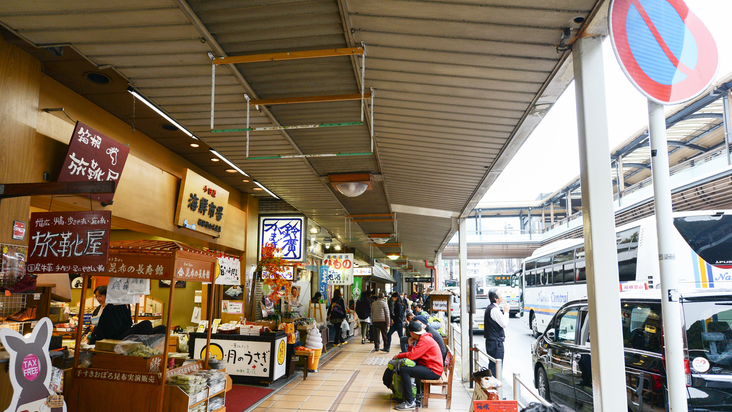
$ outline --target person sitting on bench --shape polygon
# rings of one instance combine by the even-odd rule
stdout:
[[[439,346],[434,340],[431,334],[425,331],[421,322],[413,321],[409,323],[407,330],[410,335],[408,351],[406,352],[397,354],[394,359],[408,358],[417,364],[412,367],[404,365],[400,367],[399,372],[401,379],[404,402],[395,406],[396,410],[411,410],[416,409],[411,378],[434,380],[439,379],[443,372],[443,359]]]

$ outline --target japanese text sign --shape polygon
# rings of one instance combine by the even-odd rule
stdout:
[[[611,5],[609,19],[611,43],[621,67],[634,86],[649,99],[660,104],[676,104],[693,98],[705,90],[712,82],[716,73],[718,64],[718,52],[712,35],[696,15],[691,12],[683,0],[614,0]]]
[[[323,270],[329,285],[349,285],[353,284],[353,265],[354,255],[350,253],[343,253],[341,254],[328,254],[324,255],[323,266],[327,269]]]
[[[491,411],[514,412],[518,412],[518,405],[517,401],[513,400],[475,400],[474,403],[474,411]]]
[[[224,223],[228,204],[229,192],[221,187],[209,181],[188,168],[182,180],[175,220],[177,225],[185,228],[216,237],[220,236]]]
[[[161,280],[170,278],[171,270],[171,259],[167,257],[148,255],[116,254],[113,252],[110,256],[106,275],[113,277],[138,278],[155,279]]]
[[[215,263],[214,261],[185,258],[179,258],[176,259],[175,278],[177,280],[203,282],[210,282],[215,269]]]
[[[218,275],[215,280],[215,284],[226,285],[241,285],[240,267],[241,263],[240,259],[236,259],[227,257],[218,257]]]
[[[302,262],[306,259],[305,248],[305,242],[303,228],[308,228],[305,216],[260,216],[259,251],[259,256],[261,260],[261,250],[263,245],[272,244],[277,249],[281,249],[281,253],[282,259],[298,262]]]
[[[76,122],[67,155],[58,178],[58,182],[97,181],[119,181],[130,150],[127,146],[116,141],[80,122]],[[111,203],[114,193],[92,194],[93,199],[106,203]]]
[[[28,273],[102,273],[107,270],[109,239],[111,224],[111,211],[88,211],[84,212],[48,212],[32,213],[29,230],[29,251],[26,268]]]

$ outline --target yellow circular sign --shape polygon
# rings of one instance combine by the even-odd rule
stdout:
[[[218,344],[212,343],[210,346],[210,356],[212,356],[219,360],[223,360],[223,349]],[[204,346],[201,351],[200,356],[201,359],[205,359],[205,357],[206,347]]]
[[[280,341],[278,349],[278,355],[277,360],[279,365],[282,365],[284,362],[286,354],[286,345],[284,339]]]

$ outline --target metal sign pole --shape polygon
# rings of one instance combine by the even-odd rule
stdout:
[[[685,359],[683,343],[680,296],[678,290],[678,277],[675,273],[675,256],[671,240],[673,236],[672,203],[669,179],[669,167],[664,106],[648,100],[652,179],[654,190],[655,210],[662,295],[662,308],[666,366],[668,385],[669,407],[671,412],[684,412],[688,411],[686,386]]]

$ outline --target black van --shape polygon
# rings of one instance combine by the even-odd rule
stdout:
[[[690,412],[715,411],[732,411],[732,289],[700,289],[683,293],[682,302],[686,343],[687,398]],[[559,309],[549,324],[545,333],[539,336],[532,348],[535,386],[545,399],[565,405],[577,411],[593,411],[593,402],[588,307],[587,298],[568,302]],[[629,409],[634,412],[668,410],[666,376],[664,363],[661,300],[661,290],[621,292],[621,304],[626,374],[626,384]]]

